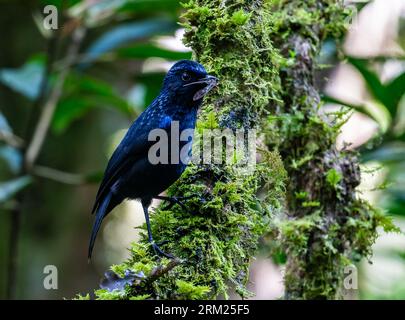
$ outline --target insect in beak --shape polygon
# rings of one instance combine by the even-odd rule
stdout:
[[[215,77],[210,75],[207,75],[206,77],[197,81],[190,83],[184,85],[184,86],[188,86],[196,84],[206,84],[206,86],[195,93],[193,100],[196,101],[202,98],[203,97],[217,85],[219,81],[218,78]]]

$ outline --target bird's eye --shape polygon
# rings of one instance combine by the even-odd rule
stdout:
[[[190,80],[191,79],[191,75],[189,73],[185,72],[183,72],[181,76],[181,79],[186,82]]]

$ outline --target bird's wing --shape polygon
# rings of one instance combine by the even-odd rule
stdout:
[[[102,200],[116,181],[140,158],[147,155],[149,149],[153,142],[148,140],[148,136],[150,129],[150,125],[147,120],[150,109],[148,108],[132,125],[123,139],[113,154],[106,168],[103,179],[99,188],[93,208],[92,213],[94,213]]]

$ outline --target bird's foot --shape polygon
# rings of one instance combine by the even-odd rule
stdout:
[[[200,197],[198,198],[202,199],[200,196],[196,195],[193,195],[189,196],[180,196],[168,197],[160,196],[156,198],[162,200],[169,202],[169,203],[161,209],[166,210],[168,210],[172,208],[175,204],[177,204],[185,210],[187,210],[187,206],[185,205],[183,201]]]
[[[159,246],[169,243],[169,240],[165,240],[158,242],[157,245]]]
[[[168,201],[168,204],[163,207],[163,210],[169,210],[176,204],[178,204],[182,209],[186,210],[187,208],[183,201],[186,200],[178,197],[172,197],[170,198],[169,198],[165,201]]]
[[[151,244],[153,251],[154,249],[155,254],[159,256],[163,256],[167,258],[172,259],[174,258],[174,256],[165,252],[161,249],[160,248],[156,243],[152,241]]]

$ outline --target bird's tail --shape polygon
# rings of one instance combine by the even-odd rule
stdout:
[[[88,251],[88,260],[90,261],[97,234],[100,228],[102,222],[104,218],[108,213],[109,205],[111,200],[112,194],[111,192],[108,192],[106,196],[103,200],[100,206],[98,207],[97,212],[95,217],[95,221],[93,225]]]

